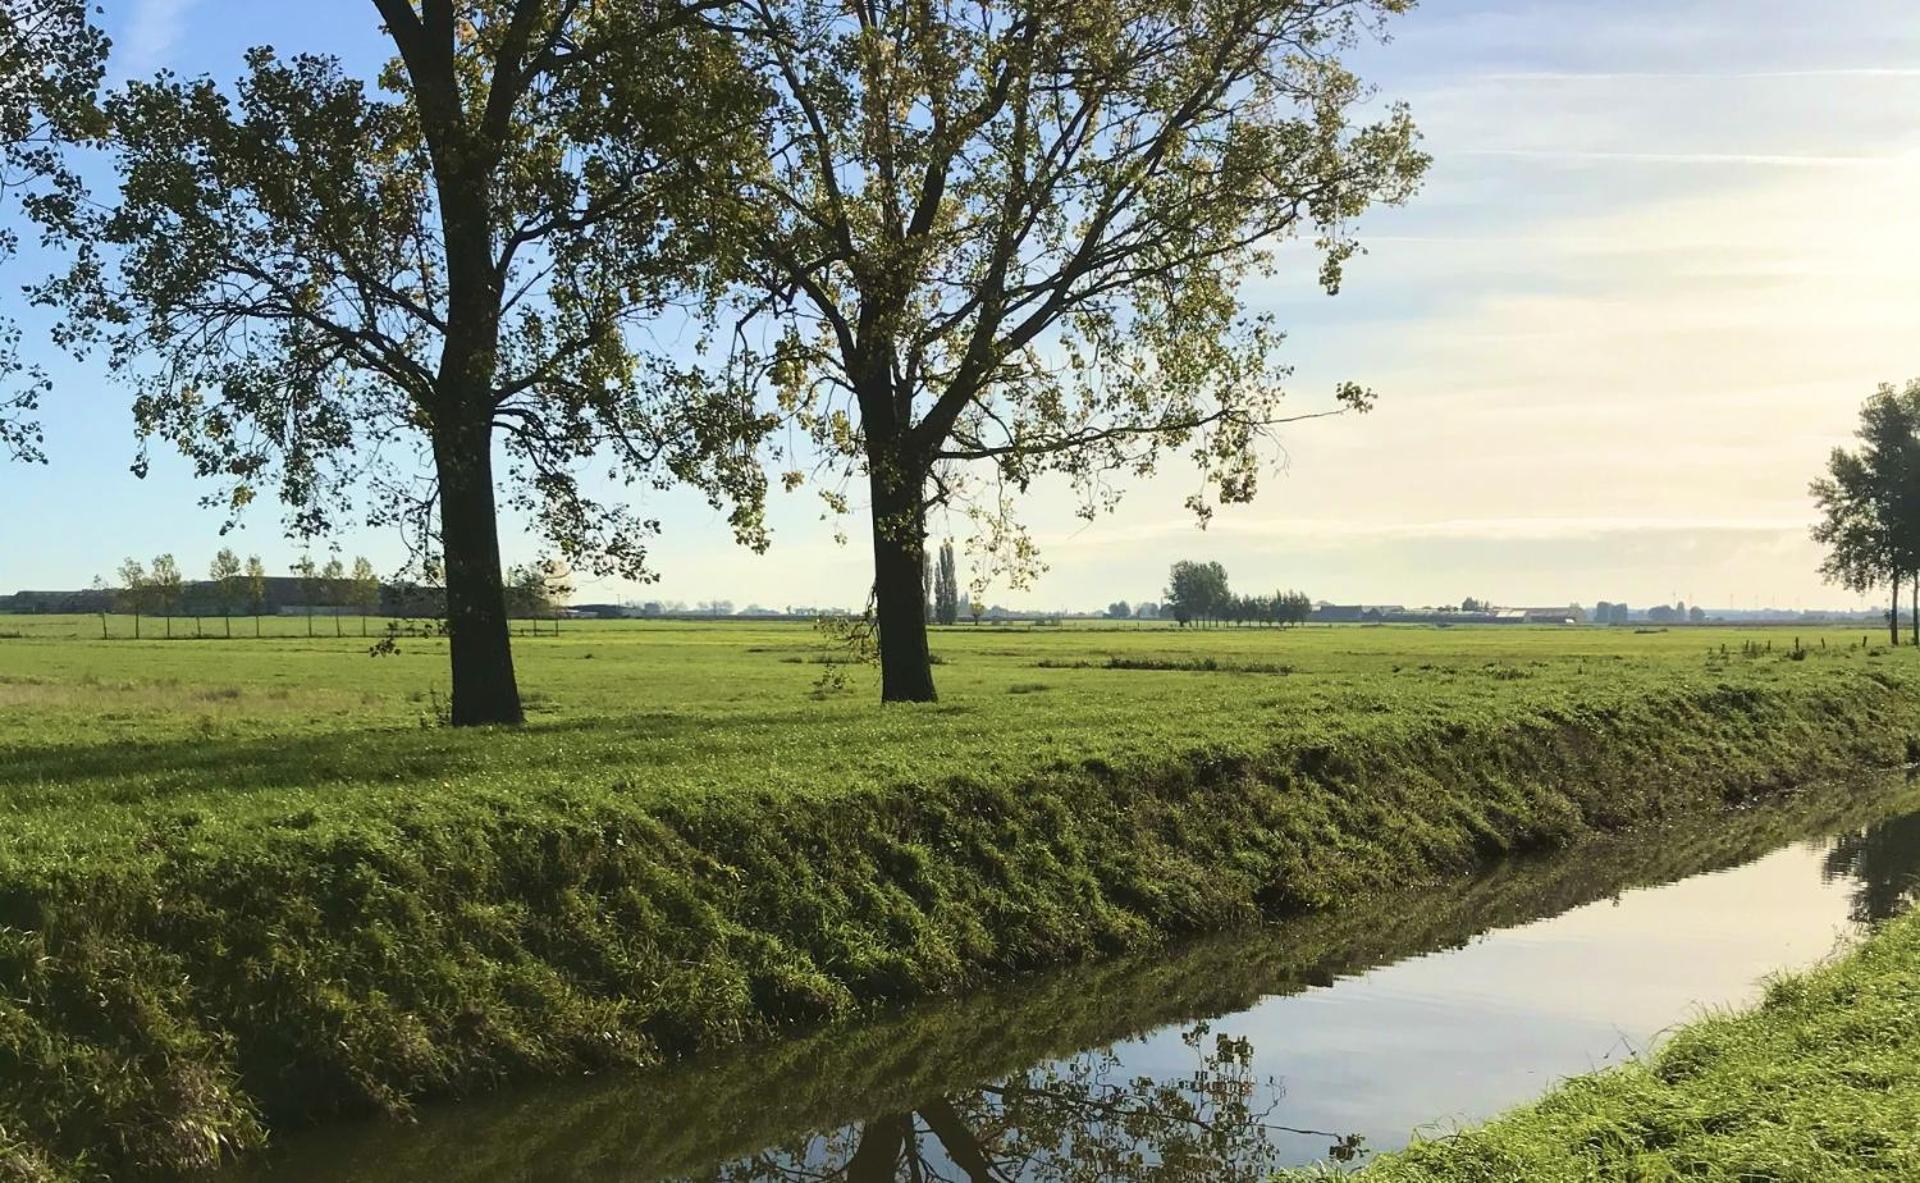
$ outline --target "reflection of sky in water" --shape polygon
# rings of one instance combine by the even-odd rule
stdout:
[[[1553,918],[1482,936],[1462,949],[1421,956],[1297,995],[1276,997],[1216,1023],[1216,1028],[1252,1041],[1257,1076],[1276,1078],[1284,1092],[1270,1120],[1295,1127],[1364,1133],[1372,1150],[1400,1145],[1417,1128],[1432,1130],[1482,1118],[1538,1095],[1559,1079],[1617,1061],[1704,1009],[1751,1003],[1767,974],[1816,962],[1848,931],[1854,883],[1821,874],[1827,844],[1792,846],[1740,867],[1585,905]],[[1131,1072],[1162,1077],[1182,1073],[1193,1060],[1174,1029],[1117,1048]],[[1289,1138],[1288,1153],[1310,1161],[1325,1152],[1324,1138]]]

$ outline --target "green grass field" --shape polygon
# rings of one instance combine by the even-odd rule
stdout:
[[[940,704],[880,708],[874,671],[856,667],[823,693],[827,644],[805,625],[577,623],[515,642],[530,725],[507,733],[437,727],[446,679],[444,645],[417,638],[378,658],[359,637],[303,636],[305,621],[272,621],[292,635],[102,642],[97,617],[0,620],[0,1159],[54,1177],[197,1165],[260,1142],[269,1126],[467,1091],[510,1077],[641,1063],[911,996],[959,991],[1004,974],[1353,899],[1386,884],[1446,878],[1501,854],[1719,804],[1865,763],[1898,763],[1920,744],[1920,657],[1842,632],[1787,632],[1363,628],[1196,631],[965,626],[935,632]]]
[[[832,647],[805,625],[567,623],[559,634],[515,638],[530,724],[523,732],[470,734],[429,727],[447,699],[445,642],[410,638],[397,656],[371,657],[363,638],[276,636],[227,640],[99,641],[95,617],[0,617],[0,805],[13,813],[19,841],[58,844],[138,831],[173,812],[203,808],[228,821],[297,809],[342,810],[392,797],[587,791],[651,798],[745,790],[814,795],[935,780],[954,773],[994,780],[1096,759],[1124,767],[1197,747],[1250,755],[1286,741],[1489,721],[1557,705],[1592,710],[1729,685],[1784,689],[1824,683],[1829,676],[1909,669],[1908,651],[1861,650],[1862,632],[1688,630],[1327,628],[1297,630],[959,627],[935,632],[939,705],[877,708],[877,673],[846,666],[847,689],[823,696],[816,691]],[[1125,661],[1216,662],[1225,669],[1099,669],[1115,656]],[[1807,661],[1789,660],[1795,640],[1812,651]],[[1742,658],[1746,645],[1771,646],[1775,652]],[[283,633],[305,622],[271,619]]]

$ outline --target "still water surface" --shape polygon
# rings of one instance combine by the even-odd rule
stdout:
[[[282,1180],[767,1180],[1260,1180],[1276,1166],[1353,1160],[1486,1117],[1536,1096],[1566,1076],[1616,1063],[1654,1045],[1662,1032],[1709,1009],[1752,1002],[1768,974],[1816,962],[1862,926],[1896,913],[1920,887],[1920,796],[1898,777],[1809,792],[1788,802],[1509,863],[1477,878],[1330,914],[1196,943],[1180,951],[1035,978],[1002,990],[652,1072],[427,1109],[417,1125],[371,1124],[298,1135],[228,1177]]]

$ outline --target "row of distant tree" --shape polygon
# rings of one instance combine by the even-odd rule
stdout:
[[[1172,566],[1161,612],[1161,616],[1170,616],[1181,625],[1233,623],[1238,624],[1294,625],[1305,623],[1312,611],[1312,602],[1305,593],[1297,591],[1277,591],[1269,595],[1238,595],[1230,589],[1226,569],[1218,562],[1179,561]]]
[[[259,634],[258,620],[268,606],[268,571],[258,555],[250,556],[243,562],[231,548],[222,548],[212,561],[205,583],[189,583],[173,553],[157,555],[149,565],[134,557],[125,558],[118,568],[118,586],[109,588],[103,579],[95,579],[95,589],[112,591],[117,609],[133,616],[135,637],[139,638],[141,618],[152,616],[164,618],[168,637],[172,635],[172,618],[187,613],[189,590],[203,592],[208,604],[194,603],[193,608],[212,607],[224,622],[226,635],[231,636],[231,617],[237,613],[252,616]],[[337,556],[319,566],[307,555],[295,564],[293,574],[301,581],[302,601],[310,608],[359,608],[363,615],[379,608],[381,582],[371,562],[363,557],[356,558],[350,571]]]
[[[270,574],[258,554],[242,559],[231,548],[222,548],[211,562],[205,581],[188,581],[175,555],[164,552],[147,563],[130,556],[119,565],[117,586],[96,577],[93,590],[111,594],[114,608],[133,617],[136,640],[144,617],[162,617],[169,638],[174,617],[216,615],[223,619],[225,635],[232,636],[231,620],[234,615],[252,616],[258,636],[260,618],[270,608]],[[350,567],[338,556],[319,564],[305,554],[292,566],[291,577],[298,581],[298,603],[309,619],[322,610],[335,618],[335,634],[343,633],[340,615],[356,612],[363,620],[381,609],[383,582],[372,562],[363,556],[354,558]],[[524,618],[557,617],[573,592],[571,575],[565,565],[556,561],[508,568],[505,583],[509,614]]]

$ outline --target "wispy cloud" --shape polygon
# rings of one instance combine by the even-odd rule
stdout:
[[[1900,166],[1906,162],[1902,156],[1846,155],[1808,155],[1752,153],[1680,152],[1651,152],[1484,148],[1455,150],[1454,156],[1487,157],[1581,164],[1643,163],[1651,164],[1765,166],[1803,168],[1878,168]]]
[[[125,31],[116,39],[114,65],[116,72],[125,77],[142,77],[166,66],[185,25],[187,14],[200,0],[135,0]]]
[[[1920,68],[1898,67],[1834,67],[1821,68],[1745,71],[1540,71],[1486,73],[1472,76],[1468,80],[1508,83],[1602,82],[1679,80],[1690,81],[1718,81],[1824,79],[1920,78]]]

